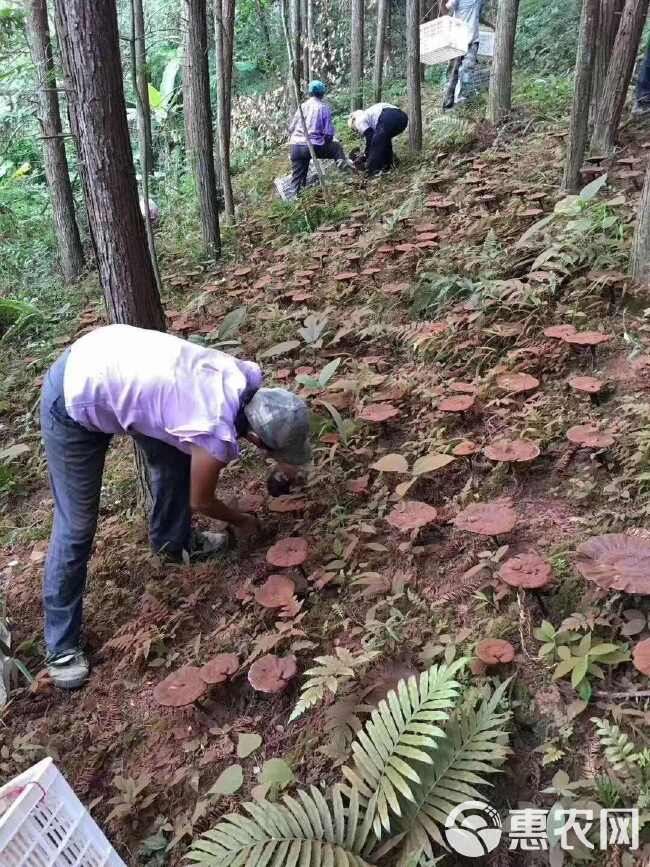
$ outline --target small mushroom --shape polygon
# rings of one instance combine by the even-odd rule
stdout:
[[[444,399],[439,402],[437,407],[441,412],[452,413],[461,413],[469,410],[475,405],[475,397],[470,394],[461,394],[450,397]]]
[[[610,447],[614,444],[615,440],[614,436],[606,432],[601,432],[592,424],[577,425],[570,428],[566,434],[567,439],[574,444],[585,447],[601,449]]]
[[[477,391],[477,387],[473,384],[468,382],[458,381],[454,381],[449,384],[449,388],[453,391],[459,392],[465,394],[476,395]]]
[[[511,531],[517,523],[517,518],[516,514],[510,505],[499,502],[486,502],[484,503],[474,503],[468,506],[457,515],[453,523],[458,529],[465,530],[486,536],[497,536]]]
[[[552,581],[552,570],[550,564],[535,552],[518,554],[510,558],[503,563],[497,573],[498,577],[505,583],[513,587],[535,590],[546,586]]]
[[[292,600],[295,592],[295,585],[294,581],[284,575],[271,575],[267,579],[261,586],[257,588],[254,595],[256,600],[262,607],[271,609],[276,608],[282,608],[289,604]]]
[[[538,446],[533,442],[524,438],[512,440],[502,438],[485,447],[482,452],[491,460],[498,462],[510,463],[515,462],[528,462],[533,460],[539,456],[540,450]]]
[[[650,639],[646,639],[639,642],[633,647],[632,660],[634,666],[638,671],[647,676],[650,676]]]
[[[480,450],[480,446],[472,441],[464,440],[455,446],[452,450],[452,454],[459,457],[470,457]]]
[[[268,550],[266,557],[267,562],[271,565],[282,568],[287,568],[299,566],[306,560],[308,550],[307,541],[301,537],[289,537],[279,541]]]
[[[403,501],[396,506],[387,517],[387,522],[400,531],[405,532],[419,529],[434,522],[437,517],[437,510],[433,507],[425,503],[417,501]]]
[[[296,657],[292,655],[281,657],[271,654],[267,654],[252,664],[248,673],[248,681],[255,691],[266,693],[278,693],[285,689],[290,679],[294,677],[297,671]]]
[[[201,669],[195,666],[186,665],[169,675],[154,688],[153,695],[158,704],[167,707],[183,707],[193,703],[203,696],[207,689],[207,685],[201,677]]]
[[[593,365],[595,363],[597,346],[610,340],[612,336],[596,331],[584,331],[569,335],[564,338],[564,342],[575,346],[588,347],[591,353]]]
[[[389,403],[372,403],[367,406],[359,413],[358,418],[366,422],[379,423],[383,422],[400,415],[400,410]]]
[[[540,383],[538,379],[530,374],[522,373],[507,373],[497,377],[496,382],[497,386],[507,392],[513,394],[522,393],[533,390],[539,387]]]
[[[547,337],[564,341],[570,336],[576,334],[576,328],[570,324],[559,324],[561,325],[550,326],[544,329],[543,334]]]
[[[596,394],[603,389],[604,382],[594,376],[571,376],[567,381],[567,385],[575,391],[582,391],[588,394]]]
[[[229,676],[235,674],[239,667],[239,657],[235,654],[219,654],[214,657],[199,669],[199,676],[206,684],[213,685],[225,682]]]
[[[642,536],[616,533],[592,537],[577,548],[576,567],[583,577],[606,589],[641,595],[650,595],[650,541]]]
[[[341,272],[334,275],[334,279],[338,282],[350,282],[358,277],[360,275],[356,272],[350,272]]]
[[[508,663],[513,661],[515,654],[515,648],[511,643],[503,639],[491,638],[482,640],[477,646],[476,651],[477,658],[489,666]]]

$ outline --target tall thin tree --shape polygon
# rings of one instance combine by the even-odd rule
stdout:
[[[57,25],[65,66],[69,100],[73,103],[74,130],[78,138],[79,157],[83,165],[84,192],[100,278],[111,321],[164,331],[165,319],[148,250],[143,219],[141,215],[126,114],[115,0],[104,0],[100,3],[89,3],[84,0],[56,0]]]
[[[312,61],[314,41],[314,4],[313,0],[303,0],[302,14],[304,34],[303,59],[303,67],[305,80],[310,81],[313,77]]]
[[[380,102],[382,96],[387,25],[390,5],[389,0],[378,0],[377,7],[376,33],[373,72],[373,97],[375,102]]]
[[[302,27],[301,0],[290,0],[289,14],[293,63],[290,72],[299,91],[301,91],[303,78],[302,65]]]
[[[496,21],[494,59],[491,76],[488,96],[487,117],[490,122],[494,124],[500,123],[509,113],[511,109],[512,78],[514,47],[519,5],[519,0],[499,0]]]
[[[217,125],[221,183],[224,195],[224,209],[228,222],[234,217],[234,200],[231,177],[230,152],[231,125],[232,85],[233,51],[235,10],[235,0],[214,0],[215,46],[217,93]]]
[[[591,144],[593,148],[608,153],[613,149],[617,138],[619,125],[635,63],[638,49],[649,6],[649,0],[626,0],[611,56],[601,97],[596,114]]]
[[[406,42],[407,64],[406,68],[407,90],[407,102],[409,122],[409,144],[412,151],[419,152],[422,148],[422,120],[420,66],[420,42],[419,38],[420,6],[419,0],[406,0]]]
[[[637,214],[637,218],[633,242],[630,269],[632,276],[640,282],[646,284],[650,283],[650,160],[647,160],[645,179]]]
[[[595,119],[600,101],[615,40],[624,6],[626,0],[599,0],[598,27],[598,33],[594,61],[590,115],[591,122]]]
[[[563,188],[568,192],[577,192],[581,177],[580,171],[583,163],[588,137],[588,127],[594,62],[598,32],[599,0],[583,0],[576,63],[574,91],[563,182]]]
[[[364,56],[365,5],[365,0],[351,0],[351,50],[350,73],[351,110],[356,110],[362,108],[363,100]]]
[[[36,73],[38,108],[38,119],[42,130],[44,167],[50,196],[54,229],[64,281],[69,283],[79,276],[84,266],[84,255],[78,227],[61,120],[46,0],[29,0],[26,9],[26,22],[29,46]]]
[[[216,258],[220,255],[221,248],[214,154],[214,145],[209,83],[206,6],[206,0],[183,0],[185,24],[183,86],[186,139],[199,205],[201,228],[204,248],[207,255]]]

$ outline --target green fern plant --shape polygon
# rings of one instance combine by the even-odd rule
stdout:
[[[293,721],[309,709],[323,700],[326,690],[335,696],[341,684],[356,676],[357,669],[371,661],[378,655],[378,651],[364,651],[354,654],[342,647],[336,647],[336,655],[316,657],[314,661],[319,664],[305,672],[306,681],[301,688],[301,695],[288,721]]]
[[[444,151],[461,150],[469,146],[476,139],[476,129],[474,124],[465,119],[452,115],[447,114],[433,118],[429,124],[428,137],[433,147]]]
[[[358,793],[352,791],[348,805],[344,805],[340,787],[334,787],[329,803],[317,788],[311,787],[310,792],[298,791],[297,798],[285,796],[281,805],[268,802],[248,802],[243,806],[252,818],[247,818],[237,814],[228,814],[216,826],[194,842],[187,856],[189,860],[211,867],[260,867],[267,865],[299,865],[303,867],[319,867],[325,863],[342,867],[373,867],[361,855],[370,834],[370,822],[362,810]]]
[[[353,743],[354,768],[344,767],[343,774],[348,781],[366,800],[368,811],[373,813],[373,831],[379,839],[383,830],[391,832],[390,814],[402,815],[400,797],[412,802],[416,799],[413,793],[414,784],[422,784],[422,778],[414,765],[434,765],[432,754],[446,734],[436,723],[448,720],[447,710],[456,703],[461,686],[453,677],[466,663],[467,659],[461,659],[450,665],[434,666],[420,675],[419,680],[414,676],[405,681],[401,679],[396,691],[390,691],[385,700],[381,701]]]
[[[635,745],[626,733],[621,730],[619,726],[613,724],[607,719],[591,718],[596,727],[596,733],[604,750],[605,756],[614,771],[619,772],[627,772],[638,765],[639,754]]]

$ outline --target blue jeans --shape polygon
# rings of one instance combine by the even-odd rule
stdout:
[[[636,98],[638,103],[645,106],[650,106],[650,41],[645,52],[643,63],[641,67],[636,87]]]
[[[45,636],[48,653],[53,655],[79,646],[82,620],[82,597],[85,586],[88,562],[96,529],[105,456],[113,435],[90,431],[73,420],[66,411],[63,390],[63,381],[67,351],[54,364],[45,376],[41,398],[41,427],[54,503],[54,517],[45,570],[43,589]],[[146,457],[153,497],[153,508],[150,520],[150,539],[153,550],[177,557],[190,548],[191,526],[190,495],[190,456],[161,441],[139,435],[133,436]]]

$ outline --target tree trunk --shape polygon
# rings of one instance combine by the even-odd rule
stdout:
[[[350,73],[351,111],[363,108],[363,78],[364,56],[364,26],[365,0],[352,0],[351,5],[351,58]]]
[[[260,0],[255,0],[255,6],[267,53],[269,61],[271,61],[273,57],[273,48],[269,29],[265,11]]]
[[[381,102],[383,84],[384,62],[385,47],[387,24],[389,8],[389,0],[378,0],[377,11],[377,21],[373,77],[373,98],[375,102]]]
[[[626,0],[610,61],[596,117],[592,139],[592,148],[608,153],[613,149],[617,138],[618,129],[635,63],[638,49],[648,9],[649,0]]]
[[[407,90],[408,125],[410,149],[416,153],[422,150],[422,122],[420,68],[420,52],[419,31],[420,9],[419,0],[406,0],[406,44],[407,64],[406,68]]]
[[[499,0],[496,25],[494,60],[493,64],[488,97],[487,119],[494,125],[499,123],[509,114],[511,107],[512,73],[514,48],[519,4],[519,0]]]
[[[290,76],[292,76],[300,93],[302,89],[303,76],[301,67],[302,65],[302,32],[301,9],[301,0],[290,0],[290,12],[291,38],[293,62],[292,72],[290,69]]]
[[[598,33],[595,52],[592,85],[590,119],[592,124],[597,113],[616,36],[618,29],[625,0],[599,0]]]
[[[570,193],[576,192],[580,186],[582,166],[588,138],[588,126],[594,61],[598,31],[599,0],[583,0],[579,37],[576,61],[575,82],[563,183],[563,188]]]
[[[208,256],[218,258],[221,248],[218,212],[218,203],[214,159],[214,146],[210,97],[207,39],[206,0],[184,0],[185,29],[184,110],[187,144],[199,205],[200,219],[204,248]]]
[[[148,85],[143,0],[132,0],[133,26],[135,33],[135,64],[134,87],[141,103],[141,109],[138,113],[138,123],[140,138],[144,141],[145,153],[141,151],[140,155],[141,171],[144,171],[145,162],[149,167],[149,171],[153,172],[153,158],[151,116]],[[142,148],[142,140],[139,146]]]
[[[631,256],[630,270],[632,275],[637,281],[647,284],[650,280],[650,160],[648,160],[646,167],[645,181],[637,214],[637,218]]]
[[[312,66],[312,57],[314,42],[314,11],[313,0],[304,0],[303,11],[303,20],[305,32],[303,59],[303,64],[305,79],[308,83],[314,77]]]
[[[144,221],[149,252],[154,273],[157,291],[160,295],[162,288],[162,283],[156,251],[151,215],[149,206],[150,196],[149,180],[153,170],[152,163],[153,154],[151,144],[151,117],[148,93],[148,82],[146,72],[146,51],[143,4],[141,0],[131,0],[131,59],[137,118],[142,182],[142,198],[144,205]]]
[[[233,47],[235,7],[234,0],[215,0],[214,4],[217,94],[217,116],[218,152],[221,184],[224,195],[224,207],[227,220],[230,222],[234,216],[234,200],[231,180],[230,157],[232,82]]]
[[[29,0],[26,9],[26,24],[31,55],[36,71],[38,107],[38,118],[43,136],[44,168],[50,194],[54,228],[64,280],[69,283],[79,276],[84,266],[84,256],[77,221],[62,128],[49,27],[46,0]]]
[[[165,330],[165,318],[148,251],[143,220],[140,210],[125,107],[116,7],[114,2],[89,3],[84,0],[56,0],[59,35],[70,89],[69,100],[73,105],[85,197],[100,277],[111,321],[160,330]]]

